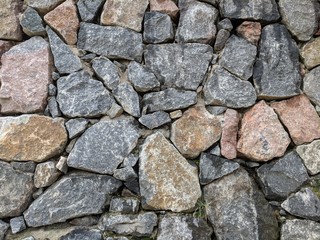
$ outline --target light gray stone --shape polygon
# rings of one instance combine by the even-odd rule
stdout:
[[[59,108],[58,104],[56,100],[56,97],[52,96],[53,97],[48,98],[48,107],[47,105],[50,115],[52,116],[50,117],[56,118],[61,116],[61,112]]]
[[[216,51],[220,51],[224,48],[226,43],[230,36],[230,32],[224,29],[220,29],[222,30],[219,30],[217,35],[216,38],[214,46],[214,50]]]
[[[319,106],[320,106],[320,81],[318,81],[318,80],[320,76],[320,66],[313,69],[308,73],[305,76],[303,80],[303,91],[308,97],[311,101]]]
[[[311,143],[297,146],[296,151],[298,153],[302,160],[309,173],[312,175],[318,174],[320,171],[320,140],[316,140],[312,142]]]
[[[55,96],[57,92],[57,89],[55,85],[51,84],[49,84],[48,89],[48,95],[51,96]],[[57,78],[58,79],[53,79],[55,80],[59,79]],[[60,76],[59,77],[60,79]]]
[[[51,185],[58,179],[61,174],[61,173],[56,167],[56,162],[54,161],[46,161],[48,162],[41,163],[36,166],[36,168],[34,176],[34,184],[36,188],[38,188],[47,187]]]
[[[214,115],[218,116],[219,115],[223,114],[227,109],[226,107],[218,106],[206,106],[207,111]]]
[[[28,236],[30,237],[23,238],[22,240],[37,240],[32,236]]]
[[[3,240],[10,225],[7,223],[1,220],[0,221],[0,239]]]
[[[101,232],[97,229],[93,229],[79,228],[81,229],[76,229],[65,235],[60,238],[59,240],[97,240],[103,240],[103,236]]]
[[[231,30],[232,32],[233,26],[231,20],[227,18],[222,19],[224,20],[219,21],[217,25],[218,29],[219,30],[224,29],[230,32]]]
[[[61,172],[65,174],[66,174],[68,170],[67,159],[66,157],[62,156],[61,156],[58,161],[56,165],[56,168]]]
[[[34,173],[36,166],[36,164],[32,161],[29,161],[25,162],[10,162],[10,163],[14,170],[20,171],[28,173]]]
[[[47,0],[43,1],[35,0],[25,0],[26,4],[31,7],[34,8],[41,13],[44,14],[52,10],[61,3],[64,1],[62,0]]]
[[[71,139],[77,137],[83,133],[88,125],[88,120],[83,118],[79,118],[75,119],[71,119],[66,122],[65,125],[68,132],[69,139]]]
[[[217,145],[210,150],[210,154],[217,156],[221,156],[221,149],[218,143]]]
[[[149,129],[153,129],[159,127],[163,125],[171,122],[171,119],[169,114],[165,112],[161,111],[160,111],[150,114],[146,114],[139,118],[139,122],[143,125],[147,127]]]
[[[35,36],[37,35],[44,36],[46,35],[46,31],[43,25],[43,23],[42,18],[41,18],[36,10],[30,7],[27,7],[27,8],[23,14],[22,15],[20,21],[20,25],[22,26],[23,32],[27,34],[29,36]]]
[[[312,221],[308,220],[292,219],[294,220],[286,220],[286,222],[282,225],[281,232],[281,240],[299,240],[303,239],[308,240],[316,240],[320,239],[320,224],[317,222]]]
[[[181,110],[178,110],[174,111],[169,113],[171,114],[169,114],[171,119],[177,119],[181,117],[182,117],[183,114]]]
[[[78,10],[82,21],[85,22],[93,22],[97,16],[99,11],[104,3],[104,1],[100,0],[79,0],[77,3]]]
[[[10,225],[12,233],[15,234],[22,231],[26,229],[26,226],[23,216],[18,216],[20,217],[17,217],[10,219]]]
[[[113,173],[114,178],[115,178],[122,181],[129,181],[138,178],[137,174],[136,173],[132,167],[128,166],[127,167],[116,169],[114,171],[114,175]]]
[[[127,214],[131,213],[133,214],[138,213],[139,209],[140,201],[138,198],[132,197],[121,198],[119,197],[115,197],[111,199],[110,204],[109,212],[115,212]]]

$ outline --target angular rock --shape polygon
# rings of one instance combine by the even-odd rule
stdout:
[[[172,18],[174,19],[177,17],[179,10],[179,9],[173,0],[150,0],[150,11],[155,11],[167,14]]]
[[[192,91],[177,90],[173,88],[169,88],[167,89],[162,91],[144,94],[142,102],[144,107],[148,107],[149,112],[162,111],[170,111],[179,109],[183,109],[195,104],[197,101],[197,96],[196,92]]]
[[[92,67],[97,76],[98,79],[102,80],[104,84],[107,88],[111,90],[115,88],[120,82],[120,78],[119,71],[118,67],[114,64],[107,58],[103,57],[101,57],[93,59],[92,63]]]
[[[169,113],[171,114],[169,114],[171,119],[177,119],[181,117],[182,117],[182,111],[181,110],[178,110],[174,111]]]
[[[215,116],[210,114],[205,108],[206,107],[195,107],[191,108],[184,112],[183,116],[172,124],[171,131],[171,135],[170,139],[174,144],[181,154],[188,158],[194,158],[207,149],[220,139],[221,133],[221,125],[219,120]]]
[[[259,39],[260,41],[261,31],[261,25],[259,22],[245,21],[239,25],[236,30],[238,35],[243,38],[255,45],[258,45]]]
[[[315,139],[320,138],[320,119],[315,109],[310,102],[308,98],[304,95],[300,95],[290,99],[272,103],[271,106],[275,111],[278,115],[281,121],[285,126],[287,128],[292,139],[295,144],[298,145],[309,142],[311,142]]]
[[[129,156],[124,159],[123,164],[124,167],[131,166],[129,167],[134,167],[137,163],[139,158],[136,156],[132,154],[129,155]]]
[[[284,200],[288,197],[290,193],[294,192],[297,190],[305,183],[309,180],[309,177],[306,169],[301,159],[298,154],[294,151],[288,153],[284,156],[278,160],[263,165],[257,169],[257,173],[264,193],[267,199],[276,200]]]
[[[6,161],[27,161],[31,160],[37,162],[42,162],[61,153],[66,145],[67,139],[67,134],[64,125],[64,120],[61,118],[57,118],[53,119],[48,117],[37,115],[22,115],[15,117],[4,117],[0,118],[0,130],[1,134],[0,141],[0,159]]]
[[[131,30],[126,28],[109,26],[102,26],[94,24],[82,22],[80,25],[80,29],[78,35],[78,41],[77,45],[78,49],[80,49],[92,52],[96,54],[105,56],[112,59],[123,59],[141,61],[143,52],[142,35]]]
[[[82,134],[85,130],[88,124],[88,120],[83,118],[79,118],[75,119],[71,119],[68,121],[67,121],[65,125],[68,132],[69,138],[70,139],[77,137]]]
[[[168,240],[185,239],[189,239],[206,240],[210,239],[213,232],[212,228],[210,227],[204,219],[199,218],[195,218],[189,215],[184,215],[166,214],[160,218],[157,240]]]
[[[23,216],[18,216],[20,217],[17,217],[10,219],[10,225],[12,233],[15,234],[22,231],[26,229],[25,221],[24,220]]]
[[[7,163],[0,161],[0,219],[10,217],[18,216],[26,209],[32,198],[32,194],[34,190],[33,179],[33,174],[23,172],[15,170]],[[0,221],[0,227],[2,224],[2,229],[5,229],[6,225],[5,227]],[[1,230],[0,235],[1,237]]]
[[[303,80],[303,91],[308,97],[311,101],[319,106],[320,106],[320,83],[318,80],[318,79],[320,75],[320,66],[313,69],[307,74],[305,76]]]
[[[132,214],[138,213],[139,209],[140,202],[138,198],[130,197],[124,198],[116,197],[111,199],[110,204],[109,212],[115,212],[127,214],[133,213]]]
[[[76,173],[64,177],[46,190],[42,195],[32,202],[28,209],[24,213],[25,221],[29,227],[37,227],[65,221],[69,219],[86,215],[102,213],[105,207],[106,201],[110,196],[108,196],[116,192],[121,185],[121,182],[109,176],[86,173]]]
[[[22,9],[22,3],[18,0],[6,0],[0,2],[0,14],[1,18],[0,25],[0,39],[7,40],[21,41],[22,39],[22,33],[18,17],[19,14]]]
[[[124,183],[125,187],[127,188],[131,195],[132,194],[139,195],[140,197],[140,190],[139,183],[137,179],[133,179],[135,180],[131,180]]]
[[[300,51],[301,56],[305,65],[308,69],[312,69],[314,67],[320,65],[320,55],[318,54],[320,50],[320,37],[318,37],[314,39],[305,44]]]
[[[145,140],[140,153],[139,172],[139,178],[142,207],[146,209],[169,210],[176,212],[187,211],[193,210],[198,199],[201,195],[201,191],[196,167],[189,164],[187,161],[161,133],[154,133]]]
[[[103,240],[103,236],[101,232],[99,230],[93,229],[76,229],[58,239],[60,240],[80,240],[78,239],[85,240]]]
[[[0,90],[0,97],[1,113],[31,113],[43,111],[46,103],[46,99],[48,95],[48,86],[51,80],[51,73],[52,67],[51,56],[48,43],[40,37],[34,37],[26,41],[11,48],[10,50],[3,54],[1,59],[2,65],[0,72],[1,89]]]
[[[231,30],[232,32],[233,26],[231,20],[227,18],[222,19],[217,25],[218,29],[219,30],[224,29],[230,32]]]
[[[32,161],[28,161],[26,162],[10,162],[10,165],[14,168],[12,169],[28,173],[34,173],[36,166],[36,164]]]
[[[48,162],[41,163],[37,165],[34,176],[34,184],[36,188],[38,188],[47,187],[51,185],[58,179],[61,174],[61,173],[56,167],[56,162],[52,161],[46,161]]]
[[[196,90],[201,83],[203,81],[213,54],[213,50],[211,46],[202,44],[162,44],[160,45],[148,45],[144,55],[146,66],[150,68],[158,78],[162,85],[169,87],[175,87],[190,90]]]
[[[112,174],[117,167],[123,160],[135,147],[139,137],[139,133],[133,119],[129,118],[122,119],[119,119],[104,121],[97,123],[88,129],[78,140],[68,157],[68,166],[84,170],[105,174]]]
[[[117,179],[123,181],[130,181],[135,179],[139,177],[137,175],[136,173],[132,167],[128,166],[123,168],[117,169],[115,169],[114,172],[113,176]]]
[[[10,225],[5,222],[1,220],[0,221],[0,239],[4,239],[6,233]]]
[[[12,41],[6,41],[0,40],[0,58],[1,58],[3,54],[9,50],[10,48],[14,46],[14,42]]]
[[[67,162],[67,158],[62,156],[59,159],[59,160],[56,165],[56,167],[59,171],[64,173],[65,174],[67,173],[68,169]]]
[[[43,1],[35,0],[27,0],[25,1],[28,6],[33,8],[35,9],[42,14],[44,14],[52,10],[57,6],[65,0],[47,0]]]
[[[30,7],[27,7],[27,8],[21,17],[20,22],[21,27],[22,25],[23,31],[23,32],[27,34],[29,36],[35,36],[37,35],[44,36],[46,35],[46,31],[43,25],[43,23],[42,18],[41,18],[36,10]]]
[[[299,155],[303,161],[304,164],[310,174],[313,175],[320,173],[320,140],[316,140],[308,144],[297,146],[296,151]]]
[[[281,239],[284,240],[291,240],[295,239],[297,240],[302,239],[315,240],[320,239],[320,224],[316,222],[308,220],[292,219],[294,220],[286,220],[286,222],[282,225],[281,232]]]
[[[46,29],[48,36],[50,44],[50,46],[53,56],[54,60],[54,64],[60,74],[65,74],[72,73],[78,71],[83,68],[80,60],[78,56],[75,55],[69,47],[69,46],[64,43],[58,36],[58,35],[47,26]]]
[[[286,98],[300,94],[301,77],[300,74],[299,51],[296,43],[292,38],[285,26],[278,24],[271,24],[264,27],[262,31],[258,57],[254,67],[253,79],[259,98],[270,99]]]
[[[204,86],[204,97],[206,105],[215,105],[224,106],[232,108],[246,108],[251,106],[255,103],[257,96],[254,88],[249,81],[244,81],[233,75],[223,68],[219,66],[217,66],[213,69],[211,77],[207,81]]]
[[[214,46],[214,50],[216,51],[220,51],[224,48],[226,43],[230,36],[230,32],[224,29],[222,29],[218,31],[215,42]]]
[[[52,117],[54,118],[59,117],[61,116],[61,112],[58,105],[56,98],[57,97],[52,97],[48,98],[48,105],[47,105],[49,112],[51,116]]]
[[[99,11],[101,8],[104,2],[105,1],[97,0],[79,0],[77,3],[78,10],[82,21],[87,22],[93,22],[97,16]]]
[[[171,119],[169,114],[165,112],[161,111],[160,111],[150,114],[146,114],[139,118],[139,122],[143,125],[147,127],[149,129],[153,129],[159,127],[163,125],[171,122]]]
[[[281,124],[276,114],[271,107],[268,106],[264,101],[260,101],[245,113],[242,119],[239,134],[239,138],[237,146],[237,150],[242,154],[251,160],[262,162],[268,161],[274,158],[283,156],[287,148],[291,141],[287,133]]]

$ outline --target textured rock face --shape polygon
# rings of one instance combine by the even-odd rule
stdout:
[[[115,88],[120,82],[119,70],[118,69],[116,65],[112,63],[109,59],[104,57],[99,57],[101,58],[97,58],[93,59],[92,63],[92,67],[97,76],[98,79],[102,80],[104,84],[107,88],[111,90]]]
[[[46,32],[44,26],[43,28],[43,23],[42,18],[41,18],[36,10],[30,7],[28,7],[21,17],[20,24],[22,26],[23,30],[23,32],[30,36],[37,36],[35,35],[45,36]]]
[[[26,41],[13,47],[3,55],[1,59],[2,65],[0,72],[1,89],[0,90],[0,97],[1,113],[30,113],[43,111],[46,103],[46,99],[48,95],[48,86],[51,80],[51,69],[52,67],[50,50],[46,41],[39,37],[34,37]]]
[[[140,189],[142,200],[142,204],[143,208],[147,209],[170,210],[176,212],[187,211],[193,209],[198,199],[201,195],[201,191],[196,167],[190,165],[187,161],[174,147],[161,133],[155,133],[146,139],[142,147],[142,151],[140,152],[139,177]]]
[[[61,237],[60,240],[75,240],[79,239],[84,240],[101,240],[104,238],[99,230],[91,229],[93,230],[83,229],[76,229]]]
[[[87,22],[93,22],[95,19],[98,13],[98,12],[104,3],[104,1],[98,0],[79,0],[77,3],[78,10],[82,21]]]
[[[71,119],[68,121],[67,121],[65,125],[68,132],[69,139],[75,138],[76,137],[82,134],[85,130],[88,124],[88,120],[87,120],[83,118],[78,118],[76,119]]]
[[[176,18],[179,11],[179,9],[175,3],[174,1],[170,0],[150,0],[150,11],[156,11],[161,12],[167,14],[172,18]]]
[[[1,18],[0,25],[0,39],[10,40],[21,41],[22,39],[22,33],[21,28],[19,24],[18,15],[21,10],[22,5],[20,1],[16,0],[2,0],[0,4],[0,14]]]
[[[62,152],[67,141],[67,134],[64,125],[64,120],[60,118],[53,119],[48,117],[37,115],[23,115],[18,117],[4,117],[0,118],[0,129],[1,134],[0,139],[0,156],[1,160],[10,161],[26,161],[31,160],[36,162],[40,162],[48,159]]]
[[[303,162],[307,169],[310,174],[313,175],[318,174],[320,171],[320,140],[316,140],[308,144],[297,146],[296,150],[300,157],[302,158]]]
[[[41,13],[43,14],[48,12],[55,8],[57,6],[64,1],[62,0],[47,0],[43,1],[33,0],[26,0],[27,5],[37,10]]]
[[[115,212],[128,214],[133,213],[138,213],[139,209],[140,202],[137,198],[131,197],[132,198],[126,197],[128,198],[123,198],[115,197],[117,198],[112,198],[110,202],[110,206],[109,211],[111,212]]]
[[[218,31],[215,42],[214,46],[214,50],[217,51],[221,51],[224,47],[226,43],[230,36],[230,32],[228,30],[222,29]]]
[[[34,179],[34,183],[36,188],[46,187],[52,185],[58,178],[61,174],[61,173],[56,167],[56,162],[52,161],[46,161],[48,162],[41,163],[37,165],[35,172]]]
[[[250,42],[255,45],[257,45],[260,39],[261,33],[261,24],[258,22],[244,21],[243,23],[238,26],[236,30],[239,36],[243,37],[244,38]]]
[[[6,233],[9,227],[9,226],[10,225],[5,222],[1,220],[0,221],[0,239],[4,239]]]
[[[14,43],[11,41],[6,41],[0,40],[0,58],[1,58],[3,54],[9,50],[10,48],[14,46]]]
[[[295,240],[301,239],[316,240],[320,238],[320,224],[316,222],[308,220],[303,220],[295,219],[293,220],[286,220],[286,222],[282,225],[281,232],[281,239],[286,240],[290,240],[297,239]]]
[[[220,139],[221,133],[221,125],[219,121],[215,116],[210,114],[204,107],[196,107],[188,109],[186,112],[184,112],[183,116],[172,124],[171,133],[171,140],[183,156],[190,158],[194,158],[198,156],[202,151],[204,151]]]
[[[307,74],[306,74],[303,80],[303,91],[311,101],[319,106],[320,104],[320,83],[318,80],[318,79],[320,75],[320,67],[317,67],[313,69]]]
[[[162,111],[158,111],[151,114],[146,114],[139,118],[139,122],[143,125],[150,129],[153,129],[161,126],[167,123],[170,123],[171,121],[170,115],[167,113]]]
[[[257,161],[268,161],[274,158],[283,156],[290,142],[290,139],[287,132],[285,131],[273,109],[267,105],[264,101],[261,101],[258,103],[248,111],[244,115],[241,122],[241,127],[239,133],[239,138],[237,146],[237,150],[242,154],[252,160]]]
[[[305,65],[308,69],[310,69],[320,64],[320,57],[318,53],[319,53],[320,49],[320,37],[319,37],[305,44],[300,51],[301,56]]]

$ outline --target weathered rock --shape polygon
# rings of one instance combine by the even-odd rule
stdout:
[[[49,97],[48,99],[48,103],[47,107],[51,116],[52,117],[54,118],[59,117],[61,116],[61,112],[59,108],[58,104],[56,100],[56,97]]]
[[[301,41],[308,41],[313,35],[317,31],[318,25],[318,14],[319,6],[316,0],[307,1],[303,1],[295,0],[296,1],[288,0],[279,0],[279,9],[282,18],[282,22],[285,24],[289,31]]]
[[[56,167],[56,162],[52,161],[46,161],[48,162],[41,163],[37,165],[34,176],[34,184],[36,188],[38,188],[47,187],[51,185],[58,179],[61,174],[61,173]]]
[[[139,195],[140,197],[140,190],[139,183],[137,179],[133,179],[135,180],[131,180],[124,183],[125,187],[131,192],[131,194]]]
[[[78,10],[82,21],[87,22],[93,22],[97,16],[99,11],[101,8],[104,2],[105,1],[97,0],[79,0],[77,3]]]
[[[131,166],[129,167],[134,167],[137,163],[139,158],[133,154],[129,154],[129,156],[124,159],[123,164],[124,167]]]
[[[179,10],[179,9],[173,0],[150,0],[150,11],[155,11],[167,14],[172,18],[174,19],[177,17]]]
[[[0,221],[0,239],[4,239],[6,233],[9,227],[9,226],[10,225],[5,222],[1,220]]]
[[[69,138],[70,139],[77,137],[82,134],[85,130],[88,124],[88,120],[83,118],[79,118],[75,119],[71,119],[68,121],[67,121],[65,125],[68,132]]]
[[[78,239],[85,240],[103,240],[103,236],[101,232],[99,230],[93,229],[87,229],[83,228],[85,229],[76,229],[65,235],[60,238],[59,240],[80,240]]]
[[[127,167],[116,169],[114,171],[114,175],[113,173],[114,178],[115,178],[122,181],[130,181],[139,177],[137,175],[136,173],[132,167],[128,166]]]
[[[239,138],[237,146],[237,150],[245,156],[250,159],[256,161],[268,161],[274,158],[283,156],[287,148],[291,141],[287,133],[281,124],[276,114],[271,107],[270,107],[263,101],[261,101],[244,114],[241,123],[241,127],[239,133]]]
[[[296,150],[299,155],[303,161],[304,164],[310,174],[313,175],[318,174],[320,171],[320,140],[316,140],[308,144],[297,146]]]
[[[257,97],[255,90],[251,83],[248,81],[243,81],[237,77],[233,75],[221,67],[217,65],[212,71],[212,75],[207,81],[204,86],[204,96],[206,105],[215,105],[224,106],[232,108],[244,108],[252,106],[255,102]]]
[[[78,173],[66,176],[62,178],[57,182],[46,190],[42,195],[32,202],[28,209],[24,213],[25,221],[29,227],[35,227],[48,225],[59,222],[63,222],[69,219],[86,215],[102,213],[109,195],[115,193],[121,185],[121,182],[109,176],[84,173]]]
[[[26,9],[21,17],[20,22],[21,27],[22,25],[23,31],[23,32],[30,36],[37,36],[35,35],[45,36],[46,34],[45,28],[44,28],[42,19],[39,15],[37,11],[30,7],[26,7],[28,8]]]
[[[149,129],[153,129],[159,127],[163,125],[171,122],[171,119],[169,114],[165,112],[161,111],[160,111],[149,114],[143,115],[143,116],[139,118],[139,122],[143,125],[147,127]]]
[[[218,30],[224,29],[230,32],[231,30],[232,32],[233,27],[232,22],[229,20],[231,19],[226,18],[222,19],[222,20],[218,22],[218,25],[217,23]]]
[[[308,97],[311,101],[319,106],[320,106],[320,83],[318,80],[318,79],[320,75],[320,66],[313,69],[307,74],[305,76],[303,80],[303,91]]]
[[[169,113],[171,114],[169,114],[171,119],[177,119],[181,117],[182,117],[182,111],[181,110],[178,110],[174,111]]]
[[[111,90],[115,88],[120,82],[120,79],[119,70],[116,65],[111,62],[108,58],[102,57],[98,57],[100,58],[95,58],[92,62],[92,67],[97,76],[98,79],[102,80],[104,84],[107,88]]]
[[[73,225],[78,226],[94,226],[98,224],[100,216],[98,215],[88,215],[90,216],[86,216],[73,219],[69,221],[68,222]]]
[[[64,173],[65,174],[67,173],[68,169],[67,162],[67,158],[62,156],[61,156],[58,161],[56,165],[56,167],[59,171]]]
[[[15,234],[22,231],[26,229],[25,221],[24,220],[23,216],[18,216],[20,217],[17,217],[10,219],[10,225],[12,233]]]
[[[22,33],[21,28],[19,23],[18,14],[20,13],[22,5],[20,1],[18,0],[5,0],[0,2],[0,14],[1,18],[0,25],[0,39],[6,40],[10,40],[21,41],[22,39]]]
[[[259,98],[274,99],[284,98],[300,94],[301,77],[300,74],[299,51],[297,45],[284,25],[276,24],[271,24],[263,28],[259,48],[259,54],[254,68],[253,79]]]
[[[131,30],[126,28],[109,26],[102,26],[94,24],[82,22],[80,25],[80,29],[78,35],[78,41],[77,45],[78,49],[81,49],[105,56],[112,59],[123,59],[141,61],[143,52],[142,35]]]
[[[290,193],[294,192],[297,190],[305,183],[309,180],[309,177],[306,169],[301,159],[298,154],[294,151],[288,153],[280,159],[267,164],[263,165],[257,169],[257,173],[262,186],[262,190],[267,198],[273,200],[284,200],[288,197]]]
[[[12,161],[11,163],[10,161],[10,165],[14,168],[12,169],[28,173],[34,173],[36,166],[36,165],[33,161],[21,162],[16,162]]]
[[[171,131],[171,140],[183,156],[190,158],[194,158],[198,156],[201,152],[207,149],[220,139],[221,133],[221,125],[219,120],[215,116],[210,114],[205,108],[206,107],[195,107],[191,108],[184,112],[183,116],[172,124]]]
[[[290,99],[272,103],[271,106],[275,111],[278,115],[282,123],[286,126],[293,141],[297,145],[313,141],[315,139],[320,138],[320,119],[315,109],[310,102],[308,98],[304,95],[300,95]]]
[[[139,137],[139,133],[133,119],[129,118],[125,118],[123,119],[119,119],[103,121],[97,123],[88,129],[79,139],[76,143],[74,148],[68,158],[68,166],[84,170],[86,170],[104,174],[112,174],[117,167],[123,160],[135,147]]]
[[[145,94],[143,97],[143,106],[149,108],[147,109],[151,112],[160,111],[169,111],[186,108],[190,106],[195,104],[197,101],[197,96],[196,92],[192,91],[177,90],[173,88],[169,88],[167,89],[162,91],[150,93]]]
[[[10,50],[3,54],[1,59],[2,65],[0,72],[1,87],[0,94],[1,113],[30,113],[43,111],[45,106],[48,93],[48,86],[51,80],[51,56],[48,43],[40,37],[34,37],[26,41],[11,48]]]
[[[213,232],[212,228],[210,227],[204,219],[199,218],[195,218],[189,215],[166,214],[160,218],[158,233],[157,238],[159,240],[168,240],[185,239],[189,239],[206,240],[210,239]]]
[[[37,162],[41,162],[57,155],[61,153],[63,150],[67,141],[67,134],[64,125],[64,120],[60,118],[53,119],[48,117],[37,115],[22,115],[17,117],[4,117],[0,118],[0,130],[1,134],[0,143],[0,159],[6,161],[26,161],[31,160]]]
[[[117,212],[126,214],[133,213],[138,213],[139,209],[140,202],[138,198],[130,197],[124,198],[116,197],[111,199],[110,204],[109,212]]]
[[[300,51],[301,56],[305,65],[308,69],[310,69],[316,66],[320,65],[320,55],[318,54],[320,50],[320,37],[318,37],[314,39],[305,44]]]
[[[238,35],[244,38],[250,42],[255,45],[257,45],[260,39],[261,33],[261,25],[259,22],[245,21],[239,25],[236,30]]]
[[[15,170],[7,163],[0,161],[0,219],[10,217],[18,216],[26,209],[32,198],[32,194],[34,190],[33,179],[33,174],[27,173]],[[2,225],[2,229],[5,229],[6,225],[4,227],[0,221],[0,226]],[[1,237],[1,230],[0,235]]]
[[[10,48],[14,46],[14,42],[12,41],[6,41],[0,40],[0,58],[1,58],[3,54],[9,50]],[[1,61],[0,63],[1,65]]]
[[[278,223],[274,214],[271,208],[261,192],[260,192],[253,179],[250,178],[247,172],[244,169],[240,168],[231,174],[227,175],[204,187],[204,196],[206,204],[206,212],[211,223],[212,223],[217,239],[250,239],[273,240],[278,239]]]
[[[164,86],[171,87],[176,87],[185,89],[196,90],[204,78],[213,54],[213,50],[211,46],[202,44],[162,44],[160,45],[148,45],[144,55],[146,66],[150,68]]]
[[[27,5],[35,9],[42,14],[44,14],[50,11],[56,7],[57,6],[65,0],[47,0],[43,1],[35,0],[27,0],[25,1]]]
[[[171,211],[178,212],[192,210],[195,206],[198,199],[201,195],[201,191],[196,167],[189,164],[187,161],[161,133],[154,133],[145,140],[140,153],[139,172],[139,178],[142,207],[146,209],[171,210]]]
[[[286,222],[282,225],[281,232],[281,239],[284,240],[297,240],[302,239],[315,240],[320,239],[320,224],[316,222],[308,220],[292,219],[294,220],[286,220]]]
[[[224,48],[226,43],[230,36],[230,32],[224,29],[222,29],[218,31],[215,42],[214,46],[214,50],[216,51],[220,51]]]

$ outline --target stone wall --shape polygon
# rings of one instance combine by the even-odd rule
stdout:
[[[0,240],[70,240],[133,239],[186,240],[227,239],[265,240],[320,239],[320,96],[320,9],[318,0],[66,0],[1,0],[0,5],[0,106]]]

